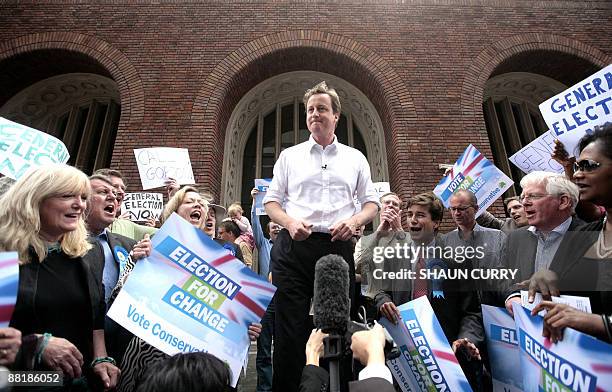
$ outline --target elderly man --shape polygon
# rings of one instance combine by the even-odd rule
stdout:
[[[274,378],[273,387],[275,391],[292,392],[298,390],[301,372],[305,362],[305,346],[312,328],[309,312],[314,283],[314,270],[317,259],[329,254],[340,254],[349,264],[350,294],[354,299],[355,276],[351,238],[357,228],[371,221],[378,211],[378,203],[371,180],[369,166],[364,156],[357,150],[339,143],[335,135],[335,129],[340,117],[340,100],[335,90],[328,87],[324,81],[306,92],[304,98],[307,126],[311,134],[309,140],[282,151],[274,167],[272,182],[263,201],[266,211],[270,218],[285,228],[279,234],[272,250],[273,282],[277,287],[275,297],[276,315],[275,326],[276,338],[274,354]],[[362,207],[361,211],[357,212],[353,200],[356,196]],[[352,300],[352,313],[357,314]]]
[[[380,314],[395,323],[399,314],[397,306],[422,296],[427,296],[448,340],[456,354],[473,388],[477,390],[480,381],[478,375],[482,370],[479,346],[483,344],[484,338],[480,308],[476,294],[468,288],[474,283],[470,280],[454,280],[432,281],[421,277],[421,269],[446,269],[459,267],[452,260],[444,261],[440,258],[440,244],[437,235],[438,228],[443,218],[444,207],[432,192],[417,195],[408,199],[406,208],[409,236],[403,241],[410,250],[411,258],[396,258],[392,264],[400,264],[393,269],[401,268],[415,272],[414,279],[394,279],[386,284],[391,287],[390,291],[380,290],[373,296]]]
[[[522,282],[530,278],[533,274],[537,274],[535,282],[539,276],[544,282],[549,279],[558,279],[561,284],[563,280],[570,281],[579,278],[565,275],[570,266],[566,257],[572,247],[575,236],[568,234],[577,230],[584,223],[579,219],[573,216],[579,193],[578,187],[564,176],[549,172],[537,171],[527,174],[520,182],[522,189],[521,199],[530,227],[522,228],[509,234],[506,247],[507,251],[504,260],[504,265],[509,268],[518,268],[517,277],[510,283]],[[521,302],[517,291],[520,285],[513,285],[508,292],[509,296],[506,301],[506,308],[512,313],[512,301]],[[550,270],[557,275],[553,278],[549,278]],[[549,292],[543,292],[547,297]]]
[[[451,215],[458,228],[441,237],[445,246],[454,248],[454,261],[472,268],[485,270],[499,268],[501,263],[501,256],[504,250],[505,234],[499,230],[482,227],[476,221],[475,217],[479,207],[476,197],[471,191],[462,189],[454,193],[449,200]],[[504,286],[505,280],[498,280],[491,279],[477,281],[476,286],[478,290],[478,295],[481,303],[493,305],[500,305],[503,301],[500,294]]]

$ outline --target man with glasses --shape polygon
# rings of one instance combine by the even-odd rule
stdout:
[[[579,188],[565,176],[549,172],[535,171],[523,177],[520,183],[522,189],[521,200],[530,226],[526,228],[521,228],[509,234],[506,245],[507,252],[504,261],[504,266],[510,268],[517,268],[518,272],[509,291],[505,304],[507,309],[512,313],[512,302],[520,302],[519,288],[526,288],[517,283],[527,280],[535,273],[541,275],[541,279],[555,279],[548,276],[548,271],[554,271],[558,277],[563,277],[563,271],[568,268],[566,255],[572,246],[572,236],[567,236],[568,232],[574,231],[584,223],[573,215],[578,200]],[[549,292],[543,292],[542,295],[549,296]]]
[[[458,228],[441,237],[445,247],[450,247],[454,249],[454,261],[460,265],[464,265],[468,268],[485,270],[499,268],[501,264],[501,255],[503,254],[506,235],[500,230],[483,227],[476,222],[476,214],[478,210],[478,205],[476,196],[468,190],[459,190],[453,194],[449,200],[451,215]],[[504,282],[496,280],[478,280],[476,284],[480,302],[486,304],[497,305],[502,301],[499,295],[502,291]]]

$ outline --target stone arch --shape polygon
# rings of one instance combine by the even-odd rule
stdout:
[[[599,50],[585,43],[571,38],[551,34],[530,33],[512,36],[493,43],[479,53],[468,69],[462,85],[461,100],[462,121],[465,128],[478,129],[486,139],[486,130],[482,108],[483,96],[486,83],[498,67],[514,57],[531,52],[547,52],[560,54],[573,57],[596,68],[601,68],[612,62],[612,57]],[[573,82],[578,82],[581,78]]]
[[[26,54],[41,50],[59,50],[77,53],[86,57],[102,66],[116,82],[120,94],[121,104],[121,112],[116,141],[118,143],[129,138],[126,132],[121,132],[129,129],[130,124],[141,123],[144,116],[145,97],[143,84],[136,69],[124,54],[107,42],[94,36],[70,32],[47,32],[20,36],[8,41],[0,42],[0,62],[8,61],[17,56]]]
[[[373,104],[382,120],[387,148],[388,167],[392,168],[389,179],[395,188],[408,189],[401,186],[403,175],[395,143],[407,140],[402,134],[407,132],[410,122],[416,120],[416,112],[408,89],[393,68],[376,53],[361,43],[344,36],[316,30],[296,30],[267,35],[248,43],[231,53],[215,67],[204,82],[194,101],[191,117],[192,133],[198,133],[205,143],[213,147],[207,152],[212,155],[201,160],[212,164],[207,170],[211,177],[200,181],[216,195],[220,195],[225,132],[234,107],[246,93],[259,83],[276,75],[289,72],[307,70],[337,75],[361,90]]]

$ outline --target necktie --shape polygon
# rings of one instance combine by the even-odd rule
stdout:
[[[418,297],[426,296],[428,293],[427,279],[421,278],[421,270],[425,270],[425,261],[421,256],[417,262],[416,267],[416,271],[415,269],[416,275],[414,280],[413,293],[413,299],[420,298]]]

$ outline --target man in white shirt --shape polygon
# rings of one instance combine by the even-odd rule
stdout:
[[[370,168],[364,156],[357,150],[339,143],[334,133],[342,110],[337,92],[322,82],[306,92],[304,99],[307,113],[307,126],[311,134],[309,140],[283,151],[275,165],[273,180],[263,201],[267,213],[271,219],[286,228],[279,233],[272,249],[273,282],[277,288],[275,299],[276,308],[273,391],[298,391],[301,372],[305,362],[305,346],[312,328],[312,322],[309,316],[310,303],[313,296],[314,272],[316,261],[327,254],[339,254],[349,263],[350,295],[354,298],[354,266],[351,239],[357,228],[370,222],[378,212],[378,202],[370,176]],[[355,210],[354,196],[358,199],[362,207],[360,213]]]

